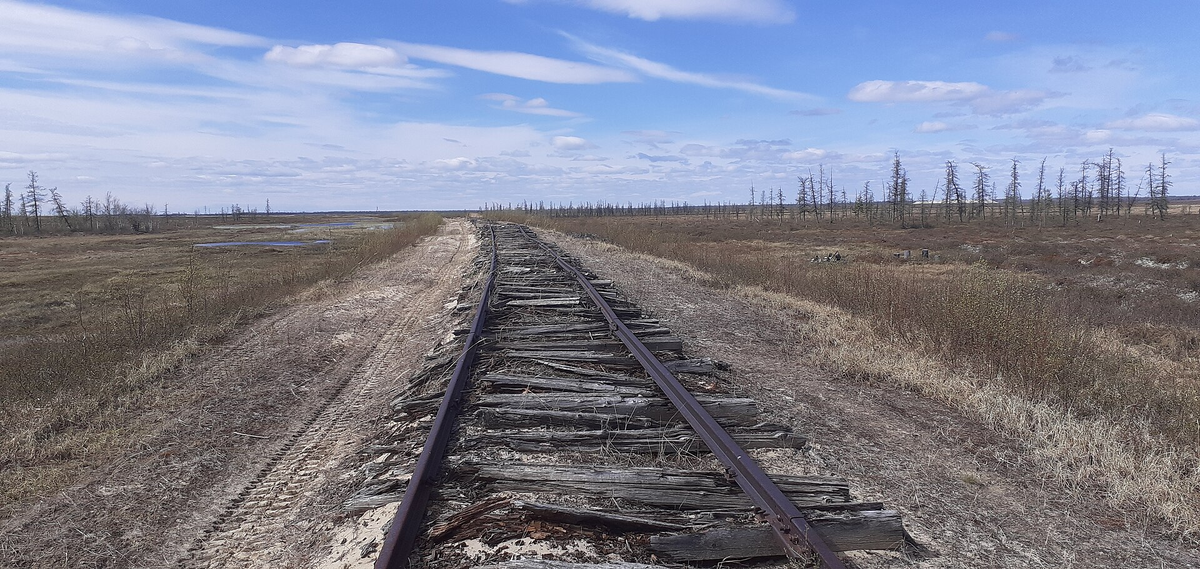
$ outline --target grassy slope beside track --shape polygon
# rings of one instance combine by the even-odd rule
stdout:
[[[74,235],[0,240],[0,255],[11,262],[0,283],[6,302],[0,317],[0,478],[0,512],[26,498],[43,495],[68,482],[81,469],[128,443],[119,432],[123,419],[146,404],[142,393],[158,376],[255,317],[322,282],[329,283],[348,276],[360,267],[380,261],[435,231],[442,221],[438,215],[428,214],[382,219],[397,222],[391,230],[320,229],[302,238],[308,240],[332,238],[333,245],[301,248],[200,249],[190,246],[197,242],[231,240],[229,229],[189,229],[149,235]],[[261,227],[235,232],[238,241],[293,240],[297,237],[277,228]]]
[[[1187,296],[1197,285],[1193,224],[1077,227],[1045,230],[978,227],[902,230],[844,223],[830,227],[792,223],[706,220],[702,218],[519,218],[523,221],[569,233],[591,235],[628,249],[686,263],[722,286],[750,286],[802,302],[825,323],[812,331],[829,366],[849,377],[901,384],[950,403],[1021,439],[1053,477],[1082,492],[1102,492],[1118,506],[1137,508],[1150,519],[1168,522],[1168,533],[1190,539],[1200,537],[1200,362],[1200,323]],[[900,262],[891,255],[895,250],[933,248],[931,262]],[[845,263],[808,263],[813,256],[837,250],[851,259]]]

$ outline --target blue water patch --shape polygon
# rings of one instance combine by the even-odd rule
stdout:
[[[296,224],[297,227],[350,227],[354,226],[358,224],[358,222],[334,222],[332,223],[323,223],[301,224]]]
[[[289,241],[265,241],[243,242],[228,242],[208,243],[194,244],[194,247],[204,247],[208,248],[215,247],[242,246],[262,246],[285,247],[299,247],[311,245],[319,245],[332,243],[330,240],[317,240],[312,242]]]

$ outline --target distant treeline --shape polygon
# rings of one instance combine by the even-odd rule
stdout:
[[[89,195],[77,205],[67,204],[57,187],[42,187],[36,171],[28,171],[28,184],[19,190],[14,190],[11,183],[5,184],[3,201],[0,205],[0,234],[14,236],[71,232],[118,233],[153,233],[172,227],[189,224],[183,221],[184,216],[170,214],[166,203],[160,211],[153,203],[136,206],[124,203],[109,192],[100,200]],[[255,220],[259,214],[257,208],[245,209],[236,204],[220,209],[219,218],[223,221]],[[271,213],[268,199],[265,214]]]
[[[692,214],[715,218],[782,220],[786,218],[832,222],[848,218],[907,226],[925,226],[935,222],[962,223],[989,218],[1011,225],[1064,225],[1084,219],[1120,218],[1139,214],[1165,219],[1169,209],[1169,194],[1172,184],[1165,153],[1159,162],[1147,164],[1137,185],[1130,188],[1121,160],[1110,151],[1098,160],[1085,160],[1069,179],[1066,169],[1047,173],[1046,158],[1041,161],[1030,197],[1023,197],[1018,160],[1012,159],[1004,189],[999,189],[987,166],[971,162],[971,183],[960,182],[959,163],[946,161],[944,178],[939,180],[931,192],[923,189],[917,194],[910,187],[910,180],[897,152],[893,158],[889,179],[884,181],[884,199],[877,199],[869,180],[850,198],[844,186],[835,186],[832,168],[819,165],[817,173],[799,177],[794,200],[782,187],[760,190],[750,187],[749,201],[695,204],[660,200],[649,203],[570,203],[522,202],[518,204],[487,204],[482,210],[515,210],[554,217],[675,215]]]

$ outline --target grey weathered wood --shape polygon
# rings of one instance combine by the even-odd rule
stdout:
[[[607,323],[601,320],[591,322],[585,322],[538,325],[506,330],[502,333],[511,336],[534,336],[551,335],[567,333],[592,332],[599,332],[607,335],[609,331]],[[626,320],[626,325],[638,335],[645,334],[649,332],[660,333],[668,333],[669,329],[659,325],[659,321],[654,319]]]
[[[592,350],[597,351],[622,352],[627,349],[619,340],[604,338],[589,338],[585,339],[571,339],[503,340],[496,342],[494,347],[498,349],[530,350],[541,349]],[[673,336],[659,335],[641,339],[642,343],[649,349],[653,351],[671,351],[680,352],[683,348],[681,339]]]
[[[583,509],[545,503],[514,500],[511,506],[529,513],[537,518],[578,525],[598,525],[620,531],[681,531],[688,528],[684,525],[604,511]]]
[[[729,364],[708,358],[699,358],[697,359],[689,359],[664,362],[664,365],[673,373],[688,373],[705,375],[708,374],[713,374],[719,369],[727,369]]]
[[[503,285],[496,288],[496,293],[505,296],[516,296],[514,295],[529,293],[542,295],[555,294],[562,296],[577,294],[576,290],[570,287],[534,286],[510,285]]]
[[[648,565],[635,563],[616,562],[612,563],[578,563],[537,559],[523,559],[506,561],[495,564],[477,566],[477,569],[662,569],[661,566]]]
[[[475,404],[484,407],[500,407],[614,414],[632,417],[648,417],[664,423],[675,419],[680,415],[676,407],[663,397],[633,397],[614,395],[564,393],[531,393],[527,394],[487,394],[478,396]],[[755,424],[754,418],[758,413],[757,403],[752,399],[745,398],[698,396],[697,400],[716,419],[735,419],[744,424]]]
[[[506,350],[501,353],[506,357],[511,358],[589,363],[593,363],[627,369],[641,369],[641,364],[631,356],[594,351],[556,350]]]
[[[559,371],[563,371],[586,377],[593,378],[616,379],[630,376],[599,370],[579,367],[548,360],[535,360],[536,363],[546,366]]]
[[[512,502],[511,498],[501,497],[494,497],[474,504],[435,523],[428,533],[428,539],[434,542],[442,541],[455,533],[458,529],[477,521],[483,516],[497,510],[510,506]]]
[[[391,503],[400,502],[403,498],[403,489],[398,492],[393,492],[368,496],[355,496],[347,500],[343,505],[342,508],[351,514],[359,514]]]
[[[689,534],[651,536],[651,550],[677,561],[713,561],[725,559],[744,559],[768,557],[781,557],[785,555],[772,530],[766,526],[761,527],[717,528]],[[890,509],[839,514],[813,513],[808,519],[834,551],[844,551],[874,549],[897,549],[905,544],[905,534],[899,513]]]
[[[571,412],[547,410],[507,408],[481,408],[476,411],[475,415],[482,424],[491,427],[519,427],[564,426],[592,429],[649,427],[663,424],[648,417],[634,417],[609,413]]]
[[[394,399],[391,404],[393,408],[396,412],[408,415],[423,415],[435,413],[440,403],[444,396],[444,391],[413,397],[402,397]]]
[[[525,392],[529,390],[585,393],[600,393],[630,395],[655,396],[657,389],[652,381],[629,378],[629,383],[620,383],[598,379],[584,379],[549,377],[514,376],[490,374],[476,380],[477,384],[489,387],[491,391],[506,392]]]
[[[556,493],[570,495],[583,495],[604,498],[619,498],[642,504],[686,510],[731,511],[747,511],[753,508],[751,502],[734,484],[717,473],[696,471],[680,471],[650,468],[610,468],[583,466],[508,464],[464,464],[462,471],[497,490],[521,492]],[[849,502],[848,484],[843,479],[774,475],[773,479],[783,492],[798,505]]]
[[[671,428],[659,428],[612,430],[561,431],[529,430],[490,432],[472,437],[470,447],[504,446],[524,452],[585,451],[610,451],[655,454],[709,452],[704,443],[690,428],[675,427]],[[743,429],[730,431],[730,435],[743,449],[768,448],[802,448],[806,442],[804,438],[787,432],[767,432]]]
[[[505,303],[506,306],[550,307],[571,306],[580,304],[580,297],[568,297],[546,298],[531,299],[511,300]]]

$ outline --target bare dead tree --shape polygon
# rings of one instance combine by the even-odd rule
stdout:
[[[55,213],[60,219],[66,227],[68,231],[74,231],[70,218],[70,213],[63,201],[56,187],[52,187],[48,191],[53,204]]]
[[[974,193],[975,208],[972,212],[972,217],[985,217],[988,198],[988,186],[990,178],[986,167],[979,163],[972,164],[976,169],[976,175],[973,187]]]

